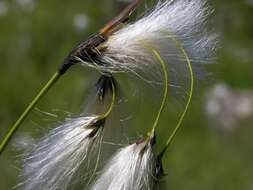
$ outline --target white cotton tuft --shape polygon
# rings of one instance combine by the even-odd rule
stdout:
[[[142,77],[143,73],[157,77],[161,75],[159,69],[155,69],[159,63],[147,46],[151,46],[158,51],[161,56],[168,65],[170,72],[171,81],[175,82],[179,76],[188,77],[186,58],[178,47],[172,38],[176,39],[183,46],[192,62],[194,68],[199,67],[197,63],[210,62],[216,47],[216,36],[211,34],[208,30],[207,25],[208,18],[212,12],[207,4],[207,0],[166,0],[164,1],[159,1],[153,10],[135,22],[124,27],[115,33],[105,42],[104,46],[106,49],[102,52],[101,59],[105,64],[101,66],[97,65],[103,70],[111,72],[131,72]]]
[[[123,148],[117,153],[111,159],[106,165],[101,174],[97,180],[93,185],[91,189],[94,190],[151,190],[153,186],[155,180],[156,172],[156,160],[153,151],[153,146],[149,140],[147,141],[143,141],[139,143],[135,143]]]
[[[76,118],[67,120],[65,123],[54,129],[44,138],[37,143],[34,149],[24,161],[24,168],[22,171],[23,182],[17,186],[27,190],[33,190],[35,189],[40,190],[44,189],[51,190],[64,190],[71,186],[76,179],[73,179],[80,168],[84,163],[86,168],[90,158],[88,158],[95,150],[101,140],[103,128],[104,120],[99,118],[100,117],[95,115],[93,116]]]

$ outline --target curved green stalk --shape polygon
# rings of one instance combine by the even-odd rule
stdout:
[[[155,56],[158,60],[162,67],[164,80],[164,90],[163,95],[162,102],[161,104],[158,112],[156,118],[152,127],[152,132],[150,133],[154,133],[156,128],[157,128],[158,123],[162,112],[164,110],[166,101],[168,94],[168,75],[166,63],[164,62],[160,55],[156,50],[152,48],[152,51]]]
[[[162,58],[157,50],[150,44],[145,41],[142,41],[143,46],[150,50],[154,55],[159,62],[162,68],[163,74],[164,89],[162,101],[158,112],[152,127],[151,131],[148,132],[147,135],[149,138],[153,138],[155,133],[155,131],[158,125],[161,114],[163,111],[165,107],[166,101],[168,94],[168,77],[169,79],[168,75],[167,66],[163,59]]]
[[[194,86],[194,76],[191,62],[189,57],[186,51],[180,42],[174,37],[170,35],[165,35],[167,36],[172,40],[174,41],[176,45],[181,51],[185,58],[186,58],[187,64],[189,71],[191,83],[190,85],[189,96],[184,110],[180,117],[178,122],[172,133],[168,139],[165,146],[159,155],[161,159],[162,157],[172,142],[178,131],[182,125],[183,120],[188,110],[189,106],[190,105],[193,94]]]
[[[10,129],[7,134],[4,138],[0,145],[0,155],[4,150],[7,145],[10,141],[12,137],[20,126],[24,121],[36,105],[41,99],[50,89],[59,79],[62,75],[60,72],[56,72],[46,84],[38,94],[32,101],[25,110],[14,124]]]
[[[106,119],[111,113],[115,104],[116,96],[116,87],[115,87],[113,79],[110,79],[111,83],[112,93],[112,98],[111,103],[107,111],[102,115],[101,114],[101,119]]]

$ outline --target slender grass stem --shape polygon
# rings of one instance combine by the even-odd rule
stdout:
[[[163,60],[160,55],[156,50],[152,48],[152,51],[155,56],[158,60],[162,67],[164,82],[164,90],[163,95],[162,102],[161,104],[155,120],[152,127],[152,132],[150,133],[154,133],[158,125],[161,114],[163,111],[165,107],[166,101],[168,94],[168,73],[166,64]]]
[[[110,79],[111,83],[112,93],[112,98],[111,103],[107,111],[102,115],[101,116],[102,119],[106,119],[111,113],[115,104],[116,96],[116,88],[113,80],[112,78]]]
[[[191,84],[190,85],[189,96],[184,110],[180,117],[178,122],[172,133],[168,139],[165,146],[164,147],[159,155],[160,157],[161,158],[162,158],[164,154],[173,141],[177,133],[182,125],[183,119],[184,119],[187,112],[192,99],[194,88],[194,76],[191,62],[189,57],[186,51],[181,43],[174,37],[170,35],[165,35],[169,38],[174,41],[176,45],[180,50],[184,56],[187,62],[187,64],[190,76],[190,80]]]
[[[27,117],[36,105],[41,99],[51,88],[59,79],[62,75],[61,73],[57,72],[51,77],[51,78],[37,95],[28,106],[18,119],[10,129],[7,134],[4,138],[0,145],[0,156],[4,150],[17,130]]]

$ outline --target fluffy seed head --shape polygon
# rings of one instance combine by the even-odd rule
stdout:
[[[57,128],[51,130],[49,134],[35,145],[34,149],[24,161],[24,169],[22,173],[24,180],[19,186],[26,190],[42,189],[55,190],[66,190],[74,180],[73,177],[80,168],[82,164],[86,164],[89,162],[88,157],[94,152],[95,148],[99,143],[101,139],[104,123],[104,119],[100,119],[97,115],[86,117],[81,117],[68,120]]]
[[[115,33],[103,44],[105,50],[101,52],[100,61],[107,64],[97,65],[95,66],[103,71],[112,72],[130,72],[142,77],[146,76],[145,73],[154,77],[160,76],[160,71],[156,67],[160,65],[147,47],[147,44],[151,46],[159,52],[161,56],[169,66],[171,80],[176,81],[179,75],[187,78],[186,64],[185,57],[174,42],[173,38],[177,39],[187,52],[193,64],[193,67],[198,68],[198,63],[209,62],[215,50],[216,36],[209,34],[207,26],[207,21],[211,11],[207,4],[207,0],[160,0],[154,8],[154,9],[135,22],[124,27]]]
[[[153,183],[155,179],[156,167],[155,157],[153,151],[152,143],[150,139],[135,143],[123,148],[117,153],[111,159],[107,164],[103,170],[100,176],[92,187],[91,190],[109,190],[107,189],[114,190],[148,190],[152,189]]]

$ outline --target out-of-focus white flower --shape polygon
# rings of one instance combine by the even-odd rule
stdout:
[[[29,11],[33,11],[35,7],[35,1],[33,0],[16,0],[17,5],[18,5],[23,9]]]
[[[24,170],[22,173],[24,180],[19,186],[26,190],[42,189],[55,190],[66,190],[75,180],[73,178],[80,167],[84,164],[89,164],[91,154],[95,152],[96,149],[101,141],[103,127],[105,120],[94,114],[93,116],[70,119],[58,127],[54,129],[44,138],[37,143],[34,149],[24,161]]]
[[[8,11],[9,7],[8,6],[4,1],[0,1],[0,16],[1,16],[5,15]]]
[[[253,6],[253,0],[246,0],[244,1],[247,5],[252,6]]]
[[[156,161],[155,156],[153,150],[153,143],[151,139],[146,139],[139,142],[135,143],[123,148],[117,153],[111,159],[107,164],[101,173],[100,177],[97,180],[93,185],[91,189],[94,190],[148,190],[152,189],[156,178]]]
[[[89,21],[88,17],[84,14],[76,14],[73,19],[73,22],[75,27],[77,31],[82,31],[86,29],[88,25]]]
[[[225,129],[232,129],[237,126],[242,119],[244,119],[248,118],[253,115],[253,92],[252,92],[248,90],[234,90],[229,87],[225,84],[217,84],[209,91],[206,97],[206,104],[205,106],[206,112],[211,119],[218,125]]]

